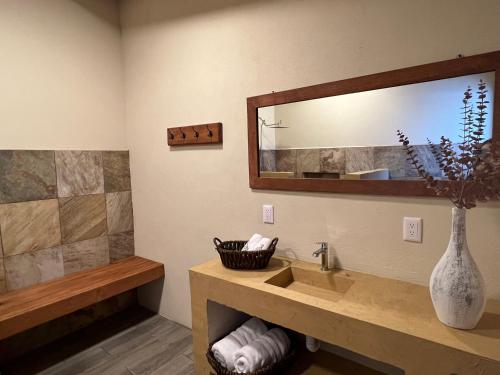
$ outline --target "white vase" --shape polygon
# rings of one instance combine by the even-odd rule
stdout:
[[[466,209],[452,208],[452,231],[447,250],[434,268],[430,280],[430,291],[433,304],[439,320],[446,325],[461,329],[474,329],[483,315],[486,301],[484,281],[480,272],[469,251],[466,236]]]

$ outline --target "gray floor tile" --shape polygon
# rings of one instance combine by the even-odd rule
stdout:
[[[194,374],[194,370],[193,361],[184,355],[178,355],[164,365],[159,368],[152,373],[152,375],[183,375]]]
[[[140,361],[133,365],[127,366],[135,375],[144,375],[151,374],[158,369],[165,365],[192,345],[192,338],[190,334],[185,332],[184,329],[178,329],[169,334],[170,338],[163,337],[163,340],[159,341],[150,347],[150,350],[144,353],[144,357],[140,358]]]
[[[158,316],[154,316],[146,321],[132,328],[101,343],[101,347],[107,352],[114,355],[130,351],[139,345],[143,345],[147,342],[154,340],[153,334],[158,328],[162,326],[162,318]]]
[[[193,351],[192,344],[187,350],[182,353],[191,360],[193,361]]]
[[[40,375],[55,375],[78,374],[83,372],[87,369],[95,366],[101,363],[105,363],[110,357],[104,350],[98,347],[95,347],[80,353],[41,372]]]
[[[148,315],[144,313],[145,309],[136,309],[130,309],[130,315],[120,315],[119,319],[129,323],[123,324],[123,328],[117,331],[115,326],[121,326],[119,322],[114,321],[107,323],[95,322],[96,329],[87,327],[80,335],[78,333],[67,338],[71,342],[66,342],[62,339],[45,347],[29,353],[28,360],[17,361],[6,368],[5,375],[37,374],[46,375],[74,375],[78,374],[93,375],[141,375],[152,374],[185,375],[194,374],[192,355],[192,341],[191,330],[157,315]],[[58,361],[50,361],[50,368],[43,364],[47,359],[47,352],[66,348],[73,345],[76,349]],[[83,345],[74,345],[76,340],[81,341]],[[107,329],[111,331],[106,335]],[[2,375],[4,369],[0,368]]]

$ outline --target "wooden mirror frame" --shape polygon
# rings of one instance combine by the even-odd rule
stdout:
[[[495,72],[495,86],[494,91],[497,96],[492,108],[493,114],[493,140],[500,141],[500,51],[488,53],[411,67],[332,82],[247,98],[248,136],[249,169],[250,187],[256,189],[339,193],[354,194],[405,196],[435,196],[434,192],[427,188],[424,181],[406,180],[347,180],[325,179],[305,179],[293,178],[287,179],[260,177],[258,128],[257,117],[258,108],[346,94],[438,80],[488,72]]]

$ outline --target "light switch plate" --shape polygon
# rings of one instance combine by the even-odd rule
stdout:
[[[274,209],[273,205],[271,205],[265,204],[267,205],[263,205],[263,222],[265,223],[274,224]]]
[[[410,217],[404,217],[403,224],[403,240],[413,242],[422,242],[422,218]]]

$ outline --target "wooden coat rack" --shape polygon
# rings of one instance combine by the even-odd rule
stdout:
[[[171,146],[192,145],[213,144],[218,144],[222,143],[222,123],[213,123],[209,124],[205,124],[170,128],[167,129],[168,137],[168,145]]]

